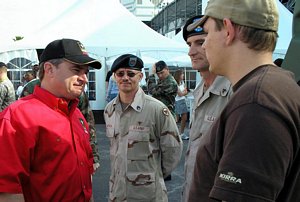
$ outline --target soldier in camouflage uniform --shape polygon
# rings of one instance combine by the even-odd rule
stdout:
[[[148,87],[148,92],[155,98],[159,100],[165,104],[169,109],[175,118],[175,98],[177,94],[177,90],[178,88],[176,80],[173,77],[169,72],[169,71],[168,67],[164,61],[158,61],[158,62],[154,64],[152,69],[152,73],[153,74],[149,75],[147,83]],[[157,83],[156,81],[155,74],[156,73],[159,79]]]
[[[99,152],[97,146],[97,139],[96,134],[95,123],[93,113],[91,108],[90,107],[88,98],[85,92],[83,92],[79,98],[79,102],[78,107],[82,113],[86,120],[89,126],[90,138],[90,143],[92,148],[94,160],[94,172],[100,165],[100,157]],[[22,92],[20,96],[20,98],[32,94],[36,85],[40,85],[40,81],[38,78],[32,80],[25,85]]]
[[[106,124],[106,134],[110,141],[111,173],[109,184],[109,201],[120,202],[133,201],[164,202],[168,201],[167,192],[163,178],[171,173],[177,165],[181,157],[182,149],[182,141],[179,135],[175,120],[166,106],[159,101],[146,94],[139,86],[139,82],[143,76],[141,70],[143,67],[143,63],[141,59],[131,54],[125,54],[116,59],[112,66],[113,75],[115,78],[119,88],[119,95],[108,103],[104,111],[104,116]]]
[[[100,157],[98,149],[98,145],[97,141],[95,123],[94,116],[91,108],[89,104],[89,100],[87,94],[83,91],[79,98],[79,102],[78,107],[82,113],[86,120],[89,126],[90,138],[90,146],[91,144],[94,160],[94,170],[96,170],[100,165]]]
[[[15,92],[14,87],[12,83],[9,79],[7,75],[7,66],[5,63],[1,62],[0,63],[0,112],[9,105],[13,102],[15,101]]]

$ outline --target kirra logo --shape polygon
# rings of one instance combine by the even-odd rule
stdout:
[[[228,174],[226,174],[220,173],[219,178],[224,181],[231,183],[237,184],[237,183],[241,184],[242,182],[241,178],[239,178],[235,177],[233,173],[232,172],[228,172]]]

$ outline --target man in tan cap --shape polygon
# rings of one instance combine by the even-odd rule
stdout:
[[[189,26],[187,30],[192,30],[201,25],[207,34],[203,47],[205,48],[211,71],[216,74],[226,76],[233,85],[233,95],[226,106],[212,126],[208,135],[202,137],[202,142],[197,153],[193,179],[188,201],[193,202],[215,201],[300,201],[300,152],[300,114],[300,89],[297,85],[291,72],[283,70],[273,64],[272,54],[276,46],[278,23],[278,12],[276,0],[246,0],[242,1],[228,0],[210,0],[205,11],[205,17]]]

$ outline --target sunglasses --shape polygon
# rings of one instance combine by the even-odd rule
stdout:
[[[122,71],[118,71],[120,72],[116,72],[115,75],[118,77],[123,78],[121,77],[125,76],[125,74],[129,77],[131,78],[135,76],[135,75],[139,73],[138,71],[137,73],[130,71],[126,71],[128,72]]]

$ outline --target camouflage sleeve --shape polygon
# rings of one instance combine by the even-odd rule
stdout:
[[[90,107],[88,97],[86,93],[84,91],[79,98],[80,101],[79,102],[78,107],[82,113],[86,120],[89,126],[90,138],[90,143],[92,150],[94,159],[94,163],[100,163],[100,157],[98,149],[98,144],[96,134],[95,122],[93,113],[91,108]]]
[[[167,95],[165,94],[177,95],[177,88],[178,90],[177,84],[173,82],[168,79],[162,80],[164,81],[158,81],[160,82],[156,83],[154,75],[150,75],[148,79],[148,90],[150,94],[154,97],[163,97]]]
[[[162,112],[161,113],[161,124],[162,122],[161,128],[162,126],[161,133],[160,144],[162,152],[162,169],[164,177],[166,177],[175,169],[179,162],[181,158],[183,148],[183,144],[174,118],[171,114],[169,110],[167,108],[163,108]]]
[[[4,100],[7,93],[7,89],[4,85],[0,84],[0,112],[4,109],[3,102],[4,104]]]
[[[152,93],[155,88],[157,84],[156,83],[156,79],[154,73],[153,75],[149,75],[149,77],[147,79],[147,86],[149,94],[153,95],[152,94]]]

